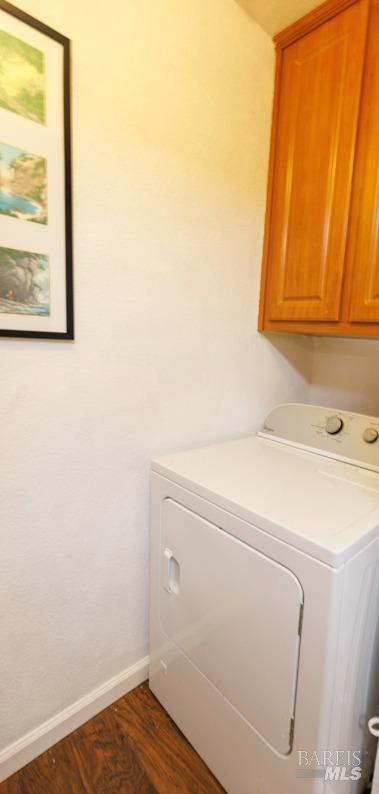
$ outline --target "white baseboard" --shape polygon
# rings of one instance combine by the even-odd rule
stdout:
[[[115,701],[144,681],[148,676],[149,657],[146,656],[133,665],[112,678],[83,697],[0,752],[0,782],[4,780],[80,726]]]

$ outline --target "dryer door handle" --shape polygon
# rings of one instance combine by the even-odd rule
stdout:
[[[163,556],[164,557],[163,566],[164,588],[168,593],[178,595],[180,588],[180,566],[173,553],[169,548],[165,548]]]

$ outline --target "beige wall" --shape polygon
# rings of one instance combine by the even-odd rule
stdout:
[[[89,0],[19,0],[17,5],[73,39],[73,156],[76,343],[1,340],[1,513],[2,547],[0,589],[1,655],[0,750],[142,657],[147,651],[148,544],[148,474],[151,455],[250,433],[273,404],[281,400],[308,399],[309,344],[300,339],[279,339],[274,346],[256,333],[256,324],[274,63],[270,38],[231,0],[115,0],[101,5]]]
[[[312,366],[310,401],[317,404],[334,406],[372,415],[379,416],[379,342],[375,340],[331,339],[315,339]]]
[[[263,0],[236,0],[244,10],[252,16],[270,35],[274,35],[306,14],[321,4],[319,0]]]

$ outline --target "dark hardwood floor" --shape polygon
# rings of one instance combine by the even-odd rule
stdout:
[[[116,702],[0,785],[0,794],[114,794],[169,794],[174,791],[183,794],[222,794],[223,790],[206,766],[151,693],[146,682]]]

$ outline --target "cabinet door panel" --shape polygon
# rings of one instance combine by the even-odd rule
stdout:
[[[358,142],[358,149],[354,185],[349,247],[350,322],[379,322],[379,0],[373,0],[370,22],[365,76],[363,90],[361,119]]]
[[[352,173],[361,87],[367,20],[367,1],[360,1],[283,50],[280,80],[280,90],[268,252],[268,289],[266,315],[269,320],[339,321],[341,293],[345,262],[347,223],[350,202]]]

